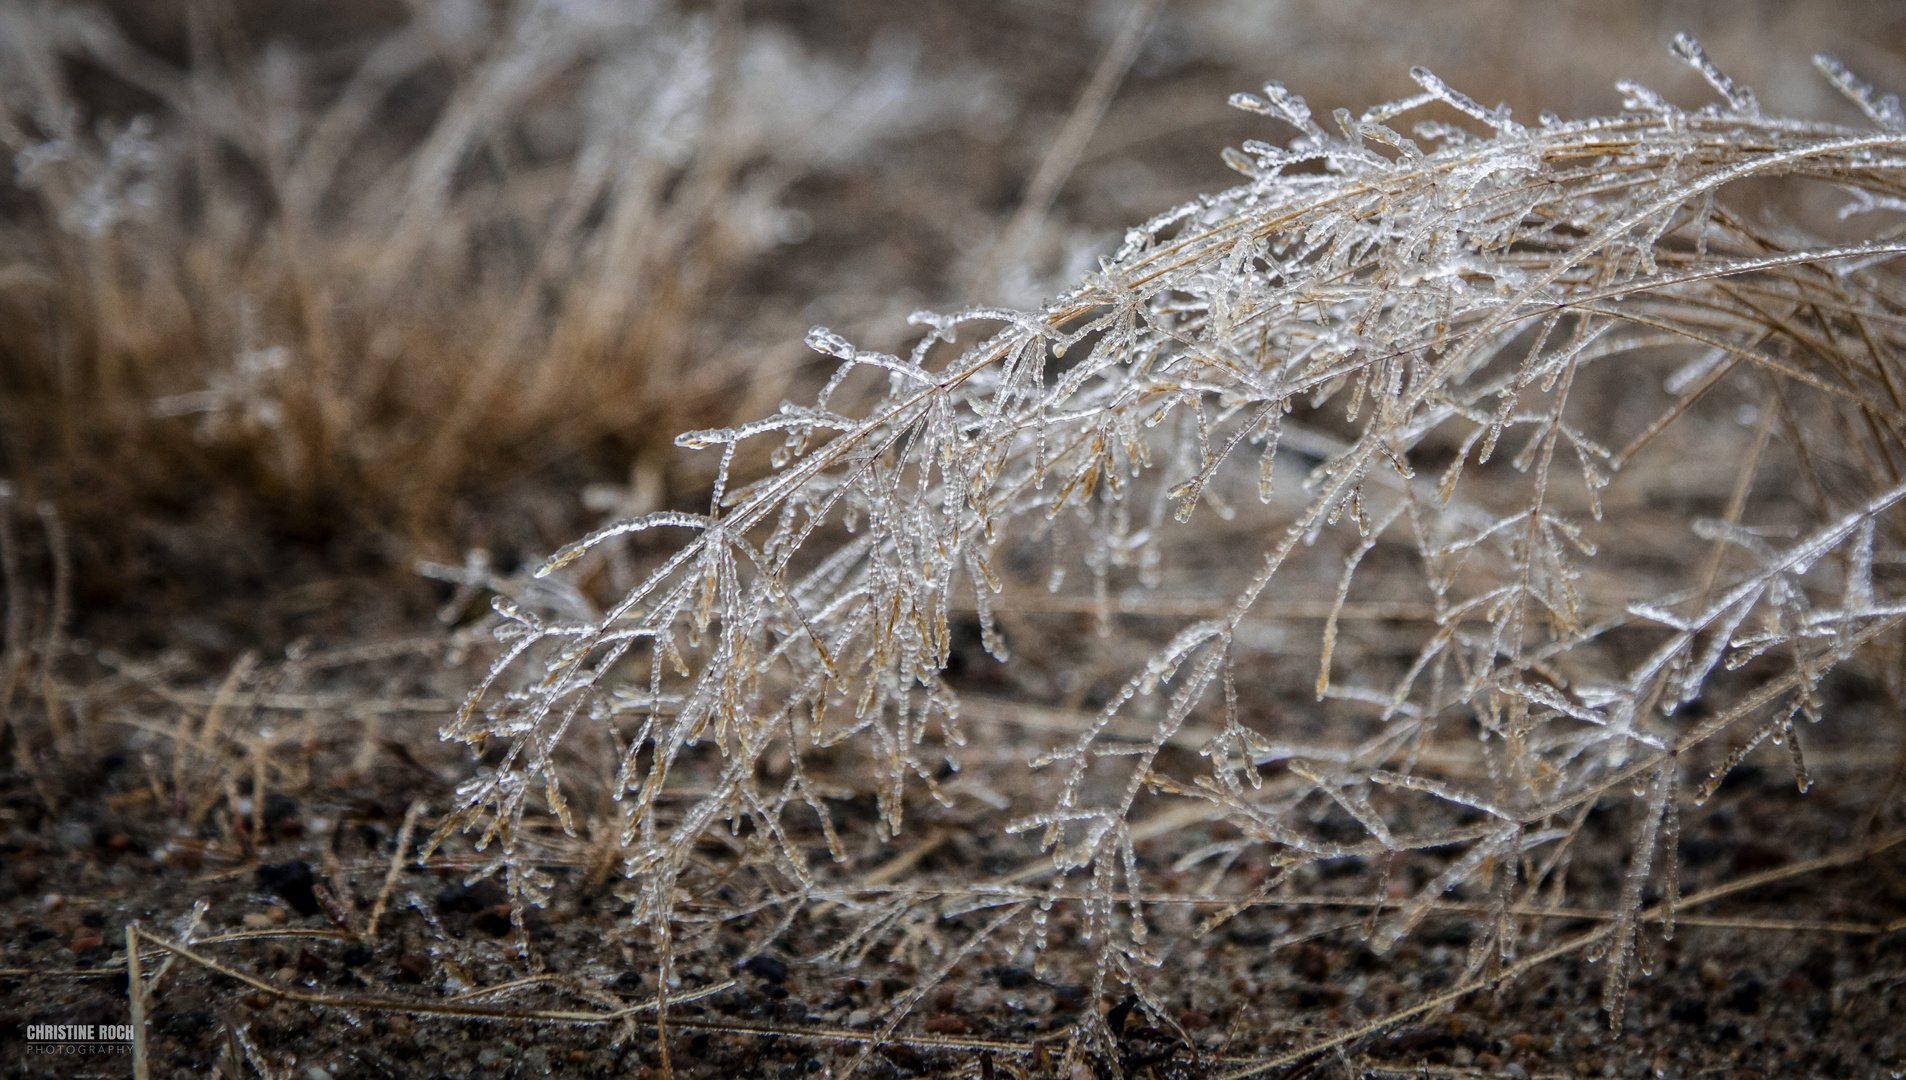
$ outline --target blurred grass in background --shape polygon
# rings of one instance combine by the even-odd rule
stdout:
[[[1665,48],[1673,31],[1689,30],[1774,112],[1851,121],[1853,113],[1809,68],[1814,51],[1833,51],[1883,87],[1906,86],[1906,6],[1834,0],[1800,3],[1352,3],[1317,0],[1172,0],[1164,6],[1095,132],[1014,265],[987,270],[999,234],[1131,4],[1118,2],[734,3],[434,0],[265,3],[213,0],[95,4],[14,2],[0,8],[0,136],[12,168],[0,192],[0,476],[14,484],[16,517],[42,501],[54,506],[73,545],[80,631],[145,649],[183,641],[216,652],[356,632],[430,610],[412,563],[490,548],[505,567],[548,552],[604,516],[699,502],[714,463],[673,450],[674,433],[768,411],[809,374],[801,333],[818,321],[874,348],[898,345],[910,310],[958,304],[979,281],[997,281],[992,298],[1025,306],[1092,265],[1126,227],[1191,195],[1231,184],[1217,150],[1263,132],[1224,99],[1277,77],[1327,112],[1413,93],[1408,67],[1422,63],[1482,101],[1506,100],[1520,114],[1613,112],[1620,76],[1696,102],[1706,90]],[[28,540],[27,573],[51,576],[50,556]]]

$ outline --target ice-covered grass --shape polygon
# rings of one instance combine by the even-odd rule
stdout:
[[[1212,825],[1208,845],[1182,852],[1178,870],[1259,854],[1274,870],[1243,905],[1320,859],[1431,857],[1440,868],[1372,924],[1374,946],[1387,948],[1457,888],[1485,902],[1466,979],[1517,969],[1523,913],[1560,900],[1574,844],[1590,810],[1632,800],[1632,838],[1615,918],[1583,945],[1606,960],[1603,1001],[1615,1022],[1650,920],[1673,933],[1679,817],[1761,741],[1785,742],[1804,790],[1806,722],[1819,718],[1821,681],[1842,664],[1874,674],[1896,702],[1905,418],[1897,228],[1906,135],[1899,108],[1827,56],[1817,66],[1869,119],[1856,128],[1772,117],[1683,36],[1673,50],[1708,80],[1718,102],[1689,112],[1632,83],[1619,116],[1526,124],[1416,69],[1419,95],[1323,121],[1279,83],[1231,101],[1298,134],[1225,153],[1247,182],[1146,221],[1077,285],[1035,311],[983,308],[914,317],[925,334],[906,356],[867,351],[818,326],[807,343],[840,364],[820,396],[751,423],[678,438],[723,458],[706,513],[656,513],[613,523],[556,554],[538,573],[553,576],[615,538],[656,529],[683,537],[666,564],[598,617],[499,600],[504,654],[445,735],[508,747],[437,835],[479,829],[520,903],[546,885],[511,846],[538,803],[574,830],[557,749],[584,726],[616,732],[622,865],[667,977],[684,879],[712,830],[756,837],[790,904],[829,896],[788,828],[819,822],[837,859],[832,802],[806,764],[846,746],[867,771],[885,837],[906,838],[908,786],[940,792],[963,752],[962,697],[946,676],[962,612],[975,613],[988,651],[1011,665],[992,608],[1046,592],[1079,599],[1110,641],[1133,603],[1168,581],[1214,531],[1226,545],[1205,610],[1107,686],[1096,720],[1028,766],[1057,778],[1015,794],[1006,832],[1032,832],[1050,857],[1030,894],[980,896],[998,910],[981,935],[1008,950],[1045,945],[1047,910],[1080,887],[1101,993],[1151,963],[1135,819]],[[1824,239],[1762,210],[1778,185],[1828,191],[1857,235]],[[1241,668],[1311,664],[1314,711],[1239,686]],[[1308,647],[1244,632],[1289,596],[1322,603]],[[731,478],[727,464],[746,439],[778,443],[767,475]],[[1388,603],[1422,609],[1401,631],[1344,617],[1345,608]],[[682,761],[713,752],[693,797],[660,807]],[[1168,751],[1195,727],[1195,755]]]

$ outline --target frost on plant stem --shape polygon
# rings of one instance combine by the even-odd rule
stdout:
[[[1770,117],[1685,36],[1673,50],[1708,78],[1721,100],[1689,111],[1631,83],[1621,116],[1525,126],[1417,68],[1420,95],[1320,124],[1303,100],[1275,82],[1232,103],[1297,130],[1286,144],[1253,141],[1225,157],[1248,180],[1134,227],[1098,270],[1036,312],[980,308],[913,319],[927,333],[905,357],[866,351],[819,327],[807,342],[840,366],[816,400],[739,427],[683,434],[677,444],[721,453],[723,474],[707,513],[657,513],[609,525],[557,553],[540,571],[552,575],[612,536],[663,529],[682,538],[672,557],[598,618],[558,618],[500,601],[502,655],[445,736],[509,746],[438,835],[470,829],[510,850],[533,798],[573,831],[557,750],[580,725],[615,725],[626,873],[661,943],[700,837],[746,821],[794,895],[820,889],[810,854],[783,826],[816,818],[839,859],[830,802],[805,767],[823,747],[863,754],[885,837],[901,836],[909,785],[932,793],[966,739],[947,669],[954,619],[976,612],[988,650],[1007,657],[993,611],[1023,594],[1014,561],[1048,560],[1051,587],[1085,578],[1108,631],[1125,597],[1163,584],[1193,535],[1245,569],[1197,620],[1129,669],[1090,727],[1034,763],[1057,779],[1004,828],[1036,835],[1051,857],[1045,902],[1012,915],[1041,943],[1049,904],[1080,879],[1101,985],[1149,961],[1134,817],[1176,804],[1228,829],[1179,868],[1260,849],[1274,869],[1267,892],[1305,863],[1348,856],[1421,859],[1428,881],[1376,920],[1373,944],[1387,949],[1452,889],[1482,890],[1498,912],[1472,965],[1516,956],[1514,906],[1544,890],[1555,899],[1586,810],[1626,801],[1636,823],[1619,918],[1600,944],[1614,1018],[1638,949],[1649,881],[1673,900],[1680,770],[1715,764],[1697,799],[1760,740],[1784,741],[1805,787],[1799,721],[1819,719],[1821,679],[1906,620],[1899,583],[1906,418],[1898,239],[1830,244],[1741,209],[1728,186],[1751,178],[1830,183],[1860,208],[1884,207],[1906,179],[1898,108],[1827,57],[1818,66],[1878,126],[1848,127]],[[1317,598],[1318,566],[1326,576],[1312,654],[1316,712],[1340,728],[1330,751],[1290,750],[1293,711],[1239,681],[1282,597]],[[1713,478],[1716,516],[1678,522],[1664,547],[1636,496],[1690,469]],[[1416,603],[1425,613],[1404,648],[1363,634],[1344,612],[1359,600]],[[719,764],[688,799],[662,803],[672,774],[695,754]],[[773,443],[772,470],[746,484],[728,476],[738,445]],[[1392,126],[1435,102],[1475,123]],[[864,369],[885,391],[844,405],[849,378]],[[1197,768],[1165,746],[1200,731]],[[1112,735],[1144,722],[1149,741]],[[1327,810],[1355,825],[1321,830]]]

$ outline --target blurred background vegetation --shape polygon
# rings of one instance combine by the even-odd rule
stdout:
[[[411,567],[485,549],[504,570],[547,553],[609,515],[701,504],[715,461],[673,449],[675,433],[769,411],[813,377],[802,333],[821,322],[874,349],[905,341],[910,311],[991,299],[1026,306],[1091,267],[1130,224],[1232,179],[1217,150],[1265,133],[1225,98],[1276,77],[1326,111],[1411,94],[1410,65],[1422,63],[1479,100],[1571,116],[1615,111],[1619,77],[1694,103],[1707,92],[1665,44],[1686,29],[1775,113],[1854,120],[1808,60],[1830,50],[1884,88],[1906,85],[1906,5],[1865,0],[1517,3],[1512,0],[1172,0],[1162,5],[1050,206],[1004,255],[998,241],[1096,68],[1136,6],[1132,0],[973,0],[673,3],[662,0],[129,0],[100,4],[8,0],[0,6],[0,135],[11,169],[0,189],[0,477],[9,484],[20,575],[55,577],[47,521],[69,538],[78,633],[140,652],[185,644],[214,659],[311,637],[334,641],[428,617],[438,599]]]

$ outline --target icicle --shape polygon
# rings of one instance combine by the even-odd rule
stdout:
[[[1895,131],[1906,130],[1906,116],[1896,95],[1878,96],[1874,88],[1845,67],[1837,58],[1829,54],[1816,54],[1813,58],[1814,64],[1835,88],[1863,111],[1868,117],[1881,126]]]
[[[1727,103],[1731,111],[1742,116],[1755,117],[1759,116],[1759,106],[1751,89],[1737,85],[1711,61],[1694,38],[1686,33],[1676,33],[1671,45],[1673,55],[1695,68]]]

